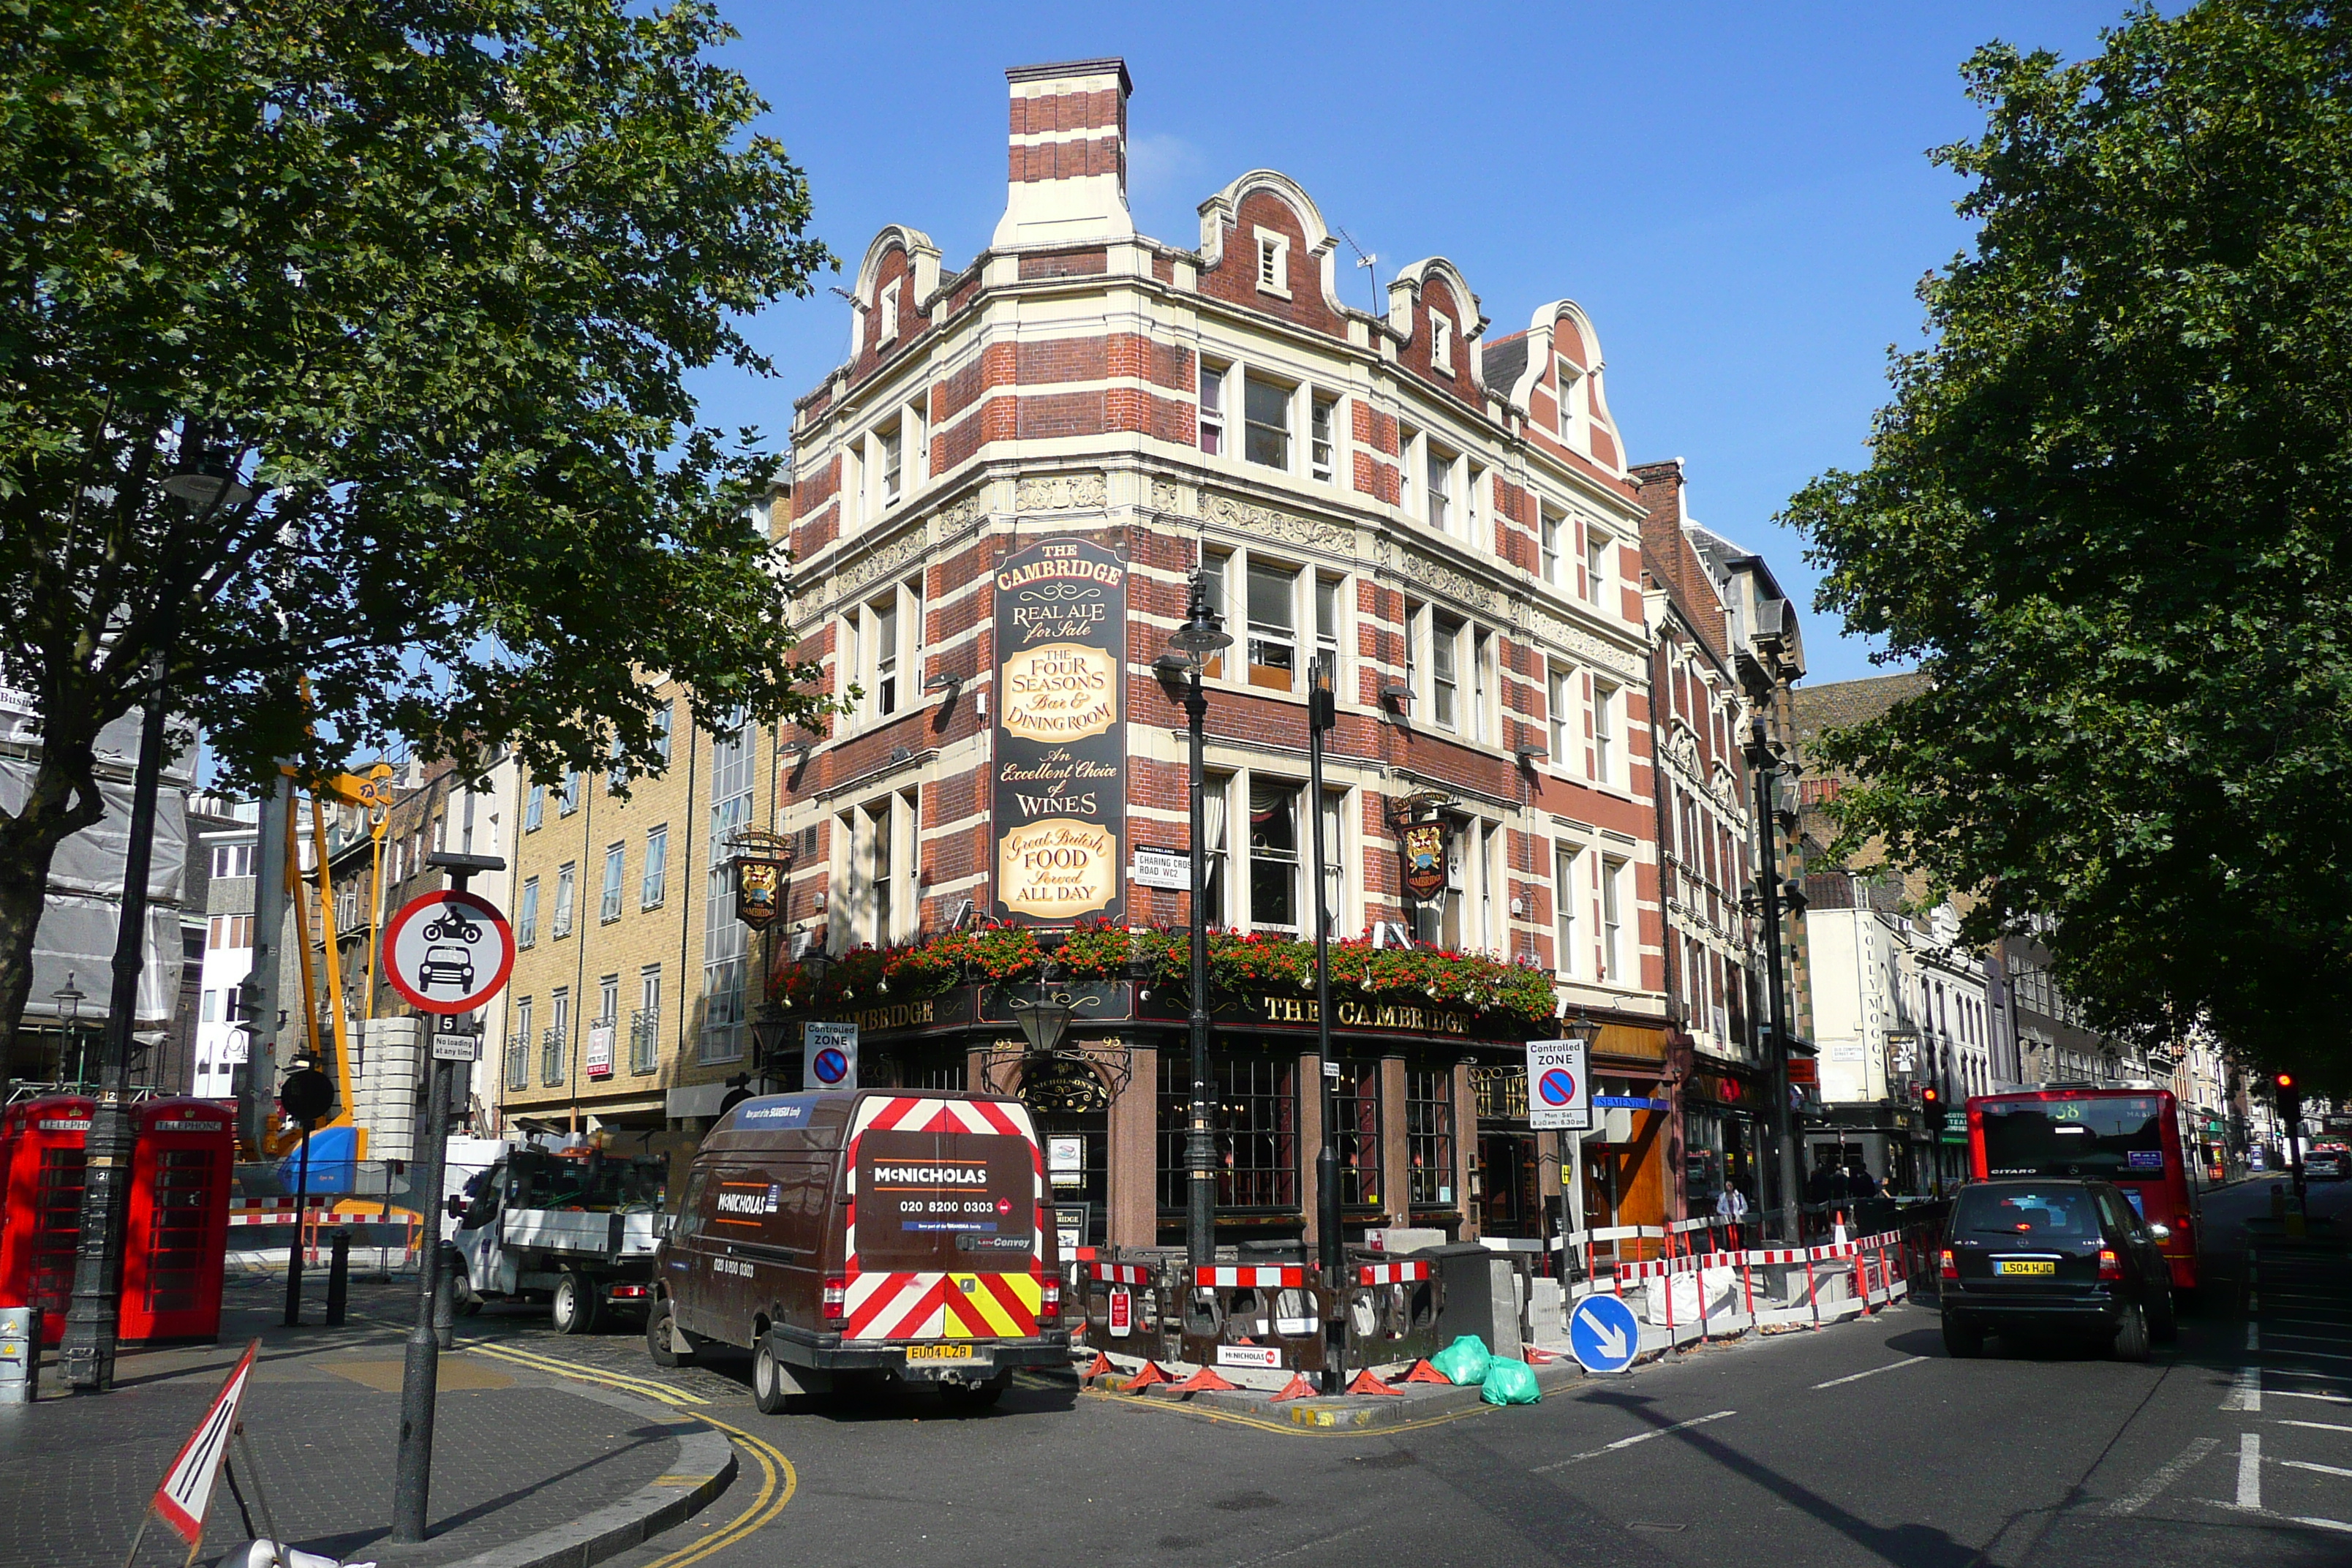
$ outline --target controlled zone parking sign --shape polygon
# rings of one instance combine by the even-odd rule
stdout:
[[[1625,1371],[1640,1350],[1639,1321],[1627,1303],[1613,1295],[1592,1294],[1580,1300],[1569,1317],[1569,1336],[1571,1352],[1588,1371],[1597,1373],[1612,1373]]]
[[[810,1088],[824,1089],[855,1089],[857,1086],[858,1026],[854,1023],[811,1021],[803,1025],[804,1079]]]
[[[1580,1040],[1531,1040],[1526,1045],[1528,1117],[1531,1129],[1538,1131],[1586,1131],[1591,1128],[1591,1100],[1584,1043]]]
[[[400,994],[423,1013],[451,1015],[477,1010],[506,984],[517,953],[512,931],[502,913],[485,899],[467,891],[449,889],[424,893],[402,907],[386,924],[382,951],[386,978]]]

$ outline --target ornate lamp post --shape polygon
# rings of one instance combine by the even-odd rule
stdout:
[[[1058,1050],[1076,1011],[1068,995],[1055,984],[1050,963],[1041,965],[1031,997],[1008,1002],[1031,1055],[1050,1058]]]
[[[1326,733],[1337,724],[1332,661],[1319,655],[1312,668],[1307,705],[1315,923],[1315,984],[1318,1079],[1320,1083],[1320,1146],[1316,1160],[1318,1258],[1327,1284],[1336,1287],[1344,1268],[1339,1158],[1336,1144],[1334,1081],[1338,1068],[1331,1058],[1329,984],[1328,952],[1330,920],[1322,768]],[[1340,1393],[1342,1373],[1337,1349],[1342,1342],[1341,1326],[1335,1321],[1328,1329],[1330,1349],[1324,1375],[1325,1393]]]
[[[1202,682],[1208,660],[1234,643],[1208,605],[1206,573],[1197,568],[1192,575],[1187,621],[1173,633],[1155,666],[1165,687],[1181,702],[1189,721],[1190,762],[1191,1003],[1189,1016],[1191,1088],[1185,1154],[1188,1194],[1186,1233],[1188,1262],[1196,1268],[1214,1263],[1215,1163],[1209,1084],[1208,945],[1207,942],[1204,769],[1204,721],[1207,706]]]
[[[1776,782],[1786,765],[1769,742],[1763,721],[1756,720],[1743,754],[1754,776],[1755,804],[1760,850],[1757,879],[1766,949],[1772,1105],[1770,1123],[1776,1145],[1777,1204],[1781,1237],[1793,1246],[1800,1237],[1801,1173],[1792,1116],[1789,1065],[1790,1037],[1782,970],[1780,922],[1784,893],[1779,868],[1775,829]]]
[[[129,1079],[138,984],[143,967],[148,891],[165,731],[165,660],[160,651],[152,658],[133,791],[99,1086],[85,1143],[86,1163],[72,1293],[58,1352],[64,1384],[78,1394],[108,1392],[113,1381],[122,1259],[121,1240],[135,1136],[129,1112]]]
[[[76,986],[74,973],[69,970],[65,985],[50,994],[58,1008],[58,1015],[68,1042],[75,1047],[77,1059],[75,1087],[78,1090],[83,1082],[85,1065],[78,1020],[79,1007],[86,995]],[[64,1048],[61,1045],[58,1067],[62,1071]]]

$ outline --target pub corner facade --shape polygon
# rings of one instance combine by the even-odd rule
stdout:
[[[1211,989],[1220,1241],[1311,1237],[1314,1163],[1328,1107],[1341,1156],[1345,1226],[1537,1237],[1559,1191],[1557,1141],[1529,1131],[1522,1044],[1581,1014],[1600,1025],[1591,1074],[1609,1107],[1580,1146],[1584,1222],[1653,1225],[1684,1212],[1681,1087],[1736,1012],[1713,1010],[1696,1037],[1670,974],[1661,874],[1651,514],[1609,409],[1595,326],[1564,299],[1496,333],[1460,269],[1438,257],[1402,268],[1377,313],[1340,300],[1339,240],[1307,192],[1278,172],[1251,171],[1205,199],[1194,246],[1138,235],[1125,202],[1127,70],[1100,59],[1008,71],[1008,203],[987,250],[953,270],[919,228],[884,227],[856,267],[852,356],[797,403],[772,526],[789,555],[793,625],[843,710],[823,728],[751,736],[733,792],[773,866],[772,924],[704,980],[735,986],[714,1060],[709,995],[676,1007],[675,1063],[646,1058],[673,1141],[692,1141],[720,1110],[726,1065],[761,1089],[799,1085],[798,1050],[745,1051],[743,1016],[773,998],[790,1021],[856,1021],[865,1084],[1017,1092],[1058,1144],[1057,1194],[1091,1245],[1161,1246],[1181,1235],[1187,992],[1161,973],[1057,973],[1073,1020],[1058,1058],[1025,1055],[1014,1008],[1039,994],[1034,969],[996,984],[985,955],[1030,940],[1070,952],[1118,931],[1181,937],[1190,921],[1187,713],[1156,667],[1186,614],[1195,574],[1234,643],[1205,669],[1207,922],[1264,942]],[[1311,832],[1326,828],[1332,934],[1367,977],[1366,952],[1482,954],[1485,978],[1461,996],[1333,981],[1332,1091],[1318,1092],[1312,988],[1246,975],[1314,931]],[[1307,681],[1327,664],[1338,695],[1320,802],[1308,798]],[[1746,714],[1737,678],[1710,684],[1686,725],[1735,740]],[[1706,931],[1743,997],[1751,943],[1731,895]],[[709,889],[681,955],[719,940],[721,845],[697,831]],[[1707,795],[1732,822],[1742,796],[1736,742],[1706,752]],[[1517,1010],[1496,1008],[1496,975],[1512,982]],[[923,954],[961,954],[947,982]],[[1713,1072],[1742,1070],[1727,1039]],[[1700,613],[1726,615],[1719,583]]]

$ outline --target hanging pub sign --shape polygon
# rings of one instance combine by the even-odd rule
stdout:
[[[1100,1073],[1089,1063],[1079,1058],[1057,1055],[1051,1057],[1033,1056],[1023,1060],[1018,1098],[1032,1110],[1045,1114],[1078,1114],[1107,1110],[1112,1097]]]
[[[1405,890],[1416,900],[1426,901],[1438,896],[1445,888],[1447,876],[1446,855],[1448,834],[1446,822],[1441,818],[1409,825],[1402,829],[1400,841],[1402,862],[1402,879]]]
[[[772,858],[737,857],[732,863],[734,872],[736,919],[753,931],[762,931],[782,913],[782,892],[784,867],[781,861]]]
[[[995,574],[994,643],[998,679],[992,817],[996,844],[995,913],[1006,922],[1065,926],[1085,917],[1118,921],[1123,915],[1125,767],[1124,717],[1126,568],[1116,552],[1088,541],[1065,537],[1035,542],[1007,556]]]

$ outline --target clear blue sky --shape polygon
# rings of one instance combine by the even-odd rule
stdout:
[[[1288,173],[1381,263],[1381,274],[1436,253],[1461,266],[1498,336],[1522,329],[1536,304],[1565,295],[1586,307],[1602,337],[1612,410],[1636,461],[1684,457],[1696,519],[1767,556],[1806,616],[1811,682],[1870,675],[1866,648],[1810,606],[1815,574],[1771,517],[1795,489],[1823,468],[1859,465],[1871,414],[1884,400],[1885,351],[1922,343],[1916,281],[1966,245],[1955,177],[1927,163],[1927,148],[1979,132],[1982,114],[1962,97],[1957,67],[1975,47],[1994,37],[2079,58],[2123,13],[2122,0],[1984,4],[1108,5],[793,5],[720,0],[743,38],[725,54],[773,107],[763,123],[811,175],[817,232],[852,269],[877,228],[898,221],[929,232],[953,268],[984,245],[1004,204],[1004,67],[1093,56],[1124,56],[1131,74],[1131,201],[1139,228],[1166,241],[1197,244],[1197,204],[1240,173],[1265,165]],[[781,373],[775,381],[715,372],[698,382],[708,422],[756,425],[781,447],[792,402],[843,357],[849,307],[824,293],[769,309],[750,330]],[[1349,300],[1372,298],[1360,271],[1342,283]]]

